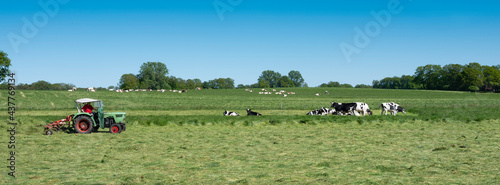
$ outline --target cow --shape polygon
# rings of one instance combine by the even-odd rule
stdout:
[[[368,104],[367,104],[363,102],[354,102],[357,104],[356,111],[361,112],[362,112],[363,116],[367,114],[370,115],[372,115],[373,114],[371,110],[369,108]]]
[[[239,114],[235,112],[226,111],[222,114],[225,116],[241,116]]]
[[[260,113],[251,111],[251,109],[247,109],[247,115],[250,116],[262,116]]]
[[[363,116],[367,114],[370,115],[372,115],[372,111],[371,111],[366,103],[361,102],[345,103],[341,103],[331,102],[331,107],[334,108],[335,108],[335,112],[339,115],[353,115],[357,116],[361,115],[358,113],[362,113]]]
[[[335,110],[334,109],[330,109],[322,107],[321,109],[317,109],[309,112],[305,115],[326,115],[333,114],[331,115],[335,114]]]
[[[387,115],[387,112],[391,112],[391,115],[395,115],[394,116],[399,112],[403,112],[401,113],[406,114],[405,109],[397,104],[393,102],[389,102],[391,103],[383,103],[380,105],[382,108],[382,109],[381,115],[383,115],[385,111],[385,115]]]

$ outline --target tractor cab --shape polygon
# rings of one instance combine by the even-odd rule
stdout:
[[[88,98],[82,98],[84,99],[79,99],[75,101],[76,105],[76,106],[78,113],[83,113],[84,111],[82,109],[85,104],[90,103],[91,106],[98,110],[103,108],[103,104],[101,100],[92,99]]]

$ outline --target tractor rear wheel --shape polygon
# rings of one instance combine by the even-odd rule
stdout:
[[[122,131],[122,127],[118,124],[114,123],[115,124],[111,124],[110,128],[110,132],[114,134],[119,133]]]
[[[74,121],[73,127],[77,133],[86,134],[92,132],[93,128],[93,123],[89,116],[78,116]]]

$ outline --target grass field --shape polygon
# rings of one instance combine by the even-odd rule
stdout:
[[[252,93],[241,90],[211,90],[193,91],[183,94],[164,92],[141,92],[121,93],[109,92],[17,91],[16,97],[18,125],[16,139],[16,179],[7,175],[8,169],[4,167],[0,176],[0,184],[189,184],[500,184],[500,94],[434,91],[362,89],[321,88],[283,89],[297,93],[286,97],[275,95],[259,95],[256,90]],[[103,131],[86,135],[58,132],[51,136],[42,135],[44,129],[38,125],[60,119],[75,112],[74,100],[86,97],[104,100],[105,111],[127,111],[127,131],[114,135]],[[366,102],[374,112],[373,116],[360,117],[346,116],[304,116],[308,111],[329,106],[331,101],[342,102]],[[380,116],[380,102],[396,102],[408,109],[406,115]],[[247,108],[262,113],[264,117],[223,117],[222,112],[227,109],[244,115]],[[1,148],[1,155],[8,159],[8,128],[5,123],[0,125],[0,140],[6,145]],[[0,95],[5,100],[2,111],[7,112],[7,92]],[[9,165],[5,159],[1,166]],[[0,117],[6,121],[7,114]]]

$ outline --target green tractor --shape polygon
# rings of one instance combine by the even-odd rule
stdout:
[[[109,128],[110,133],[120,133],[126,130],[125,115],[127,114],[124,112],[119,112],[105,113],[103,109],[103,104],[101,100],[97,100],[88,98],[83,98],[75,101],[78,113],[72,115],[73,125],[75,132],[79,133],[86,134],[97,131],[100,128]],[[92,113],[83,112],[84,104],[92,104],[93,108]]]

